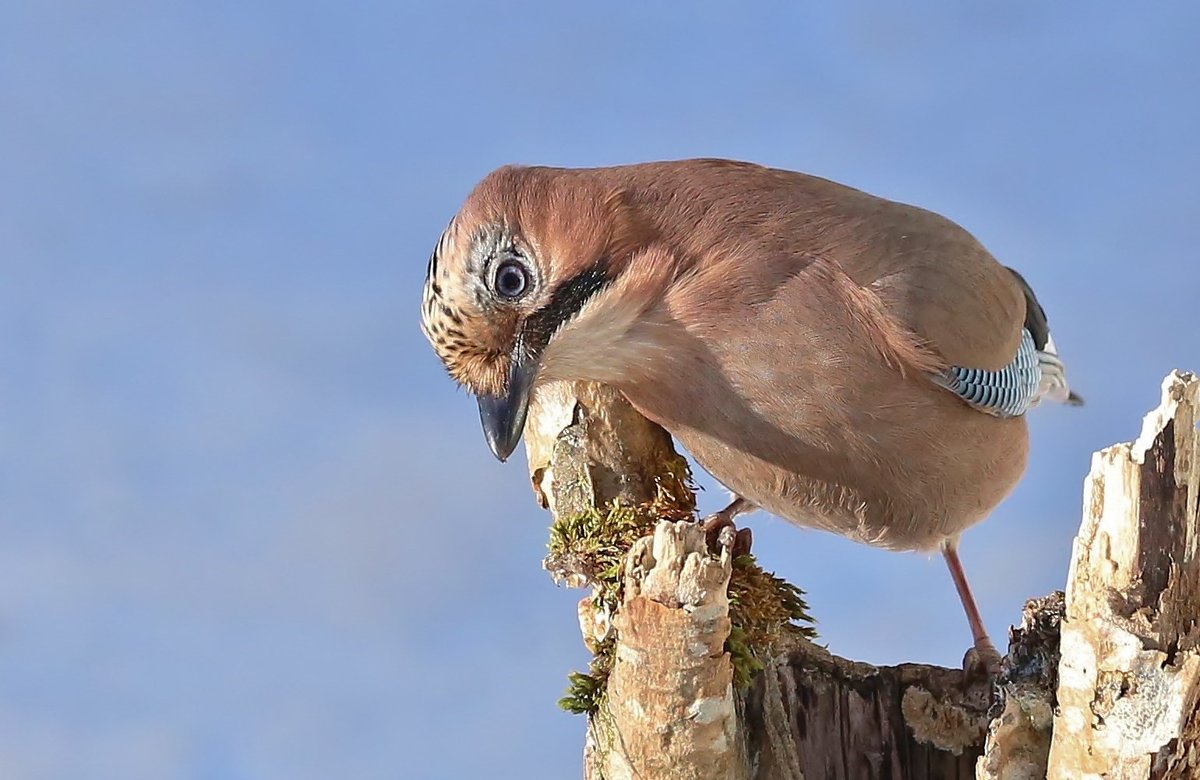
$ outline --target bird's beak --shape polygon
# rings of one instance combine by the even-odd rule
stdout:
[[[500,395],[481,395],[477,396],[482,426],[486,440],[495,457],[503,462],[511,455],[522,435],[528,408],[531,387],[538,369],[538,361],[534,359],[519,360],[514,356],[509,372],[506,392]]]

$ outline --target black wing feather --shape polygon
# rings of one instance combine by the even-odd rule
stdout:
[[[1035,347],[1040,351],[1044,350],[1049,340],[1049,328],[1045,311],[1037,299],[1032,289],[1022,275],[1011,267],[1006,267],[1013,275],[1022,289],[1026,299],[1026,308],[1025,327],[1033,337]]]

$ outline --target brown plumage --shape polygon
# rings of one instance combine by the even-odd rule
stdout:
[[[1027,435],[1023,411],[1045,397],[1072,401],[1037,301],[1021,277],[1000,264],[966,231],[941,216],[811,176],[732,161],[694,160],[597,169],[501,168],[480,182],[444,233],[430,262],[421,326],[453,377],[480,396],[481,415],[494,452],[506,458],[520,436],[528,392],[535,383],[561,379],[595,380],[617,386],[638,410],[670,431],[706,470],[744,500],[800,525],[832,531],[866,543],[899,550],[943,549],[954,573],[957,534],[984,517],[1013,487],[1026,465]],[[969,616],[974,607],[955,573]],[[987,641],[973,616],[977,645]]]

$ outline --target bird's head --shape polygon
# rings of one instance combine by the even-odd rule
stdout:
[[[601,310],[612,307],[605,302],[628,265],[628,259],[645,233],[634,222],[621,194],[587,177],[586,172],[555,169],[508,167],[493,172],[478,185],[439,239],[429,261],[422,308],[422,330],[454,380],[476,395],[485,436],[495,457],[505,461],[520,441],[532,388],[539,380],[584,378],[578,370],[594,340],[586,337]]]

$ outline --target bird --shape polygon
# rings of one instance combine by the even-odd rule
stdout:
[[[545,382],[585,380],[614,386],[644,416],[663,427],[733,496],[730,505],[705,520],[710,529],[759,508],[804,528],[823,530],[888,550],[942,553],[973,634],[974,662],[994,671],[1001,661],[973,598],[958,552],[960,534],[986,517],[1016,485],[1027,466],[1027,412],[1044,401],[1082,403],[1070,388],[1042,306],[1022,274],[996,260],[969,231],[944,216],[816,176],[730,159],[688,159],[588,168],[504,165],[477,183],[439,238],[429,260],[422,298],[421,329],[452,379],[475,395],[486,440],[496,458],[506,461],[521,439],[531,393]]]

